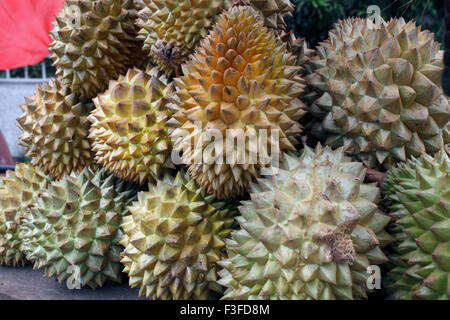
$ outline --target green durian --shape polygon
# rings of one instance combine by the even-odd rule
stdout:
[[[134,198],[137,192],[136,188],[102,170],[94,171],[90,168],[86,168],[78,175],[67,176],[59,181],[52,182],[37,201],[36,205],[24,221],[23,234],[24,249],[28,260],[32,261],[35,269],[43,268],[47,277],[55,277],[61,283],[74,276],[75,283],[93,288],[101,287],[108,280],[116,282],[121,282],[121,273],[120,254],[123,249],[119,243],[122,233],[120,226],[124,216],[129,213],[127,206]]]
[[[26,260],[23,250],[23,246],[21,232],[24,219],[30,214],[30,210],[34,207],[37,199],[50,182],[50,178],[37,168],[28,163],[17,164],[14,171],[7,171],[5,176],[0,178],[0,263],[9,266],[23,266]]]
[[[338,22],[329,33],[329,38],[317,47],[317,57],[311,60],[315,67],[315,72],[307,77],[308,84],[318,92],[319,97],[311,106],[309,111],[318,120],[311,123],[308,128],[315,135],[334,148],[344,146],[347,152],[361,160],[370,168],[388,168],[400,161],[405,161],[412,156],[417,157],[424,153],[434,154],[450,141],[449,133],[450,107],[448,99],[442,92],[441,79],[443,68],[442,52],[432,33],[417,26],[414,21],[407,22],[402,18],[395,18],[387,22],[374,23],[371,19],[350,18]]]
[[[221,287],[216,283],[218,268],[217,262],[222,258],[225,238],[229,235],[233,219],[234,211],[223,202],[218,201],[197,186],[195,182],[184,172],[179,172],[176,177],[165,176],[163,180],[158,180],[156,185],[150,184],[148,192],[139,193],[137,202],[130,206],[131,215],[124,218],[123,228],[125,235],[121,242],[125,247],[121,261],[125,266],[124,272],[128,273],[130,286],[140,288],[139,294],[151,299],[174,300],[206,299],[214,297],[214,293],[222,293]]]
[[[138,38],[144,41],[143,50],[148,53],[152,61],[157,65],[160,70],[165,72],[168,76],[181,74],[181,66],[195,50],[202,39],[207,35],[208,31],[215,21],[217,17],[225,7],[226,0],[140,0],[143,5],[143,9],[139,11],[139,18],[136,22],[140,29]]]
[[[283,154],[281,166],[273,177],[261,178],[251,186],[251,200],[243,202],[239,209],[242,216],[237,217],[240,227],[238,231],[232,232],[231,237],[226,243],[228,258],[218,263],[225,268],[219,273],[221,279],[217,282],[227,288],[223,300],[236,299],[240,300],[255,299],[307,300],[356,299],[367,298],[367,268],[372,265],[378,265],[388,261],[381,248],[390,242],[391,238],[384,229],[390,219],[378,208],[379,190],[376,185],[363,183],[366,171],[362,163],[352,162],[345,156],[342,148],[335,151],[318,145],[314,151],[306,146],[300,158],[287,154]]]
[[[444,149],[433,157],[426,155],[401,164],[397,167],[390,170],[385,179],[385,189],[387,197],[390,201],[394,225],[392,232],[396,240],[393,246],[394,252],[391,257],[391,270],[388,276],[390,298],[404,300],[415,299],[450,300],[450,164],[450,160]]]
[[[107,89],[108,82],[117,78],[140,60],[141,44],[137,37],[137,29],[134,24],[139,6],[132,0],[66,0],[63,8],[56,18],[50,35],[53,41],[50,45],[51,58],[56,68],[56,74],[64,84],[68,85],[75,92],[91,98]]]
[[[167,96],[173,87],[169,84],[167,78],[159,73],[156,68],[144,72],[135,68],[129,70],[125,76],[121,76],[118,80],[112,81],[108,90],[94,99],[95,107],[89,118],[91,125],[89,137],[91,141],[92,149],[95,155],[95,161],[114,174],[121,178],[143,184],[148,180],[154,181],[166,171],[174,167],[171,161],[172,144],[169,133],[170,127],[167,123],[170,119],[172,113],[167,107],[169,100]]]
[[[22,131],[20,138],[20,144],[25,147],[27,152],[26,156],[31,158],[32,164],[53,178],[60,179],[73,172],[78,173],[91,164],[92,158],[88,136],[89,124],[88,117],[93,105],[75,93],[57,79],[37,86],[34,96],[25,97],[25,104],[21,105],[23,113],[17,120],[17,125]]]

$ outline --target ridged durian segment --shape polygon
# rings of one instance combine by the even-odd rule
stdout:
[[[388,287],[390,293],[394,299],[429,299],[433,300],[450,299],[450,261],[449,257],[450,249],[450,160],[446,152],[442,150],[433,157],[426,155],[409,161],[389,171],[386,177],[386,193],[391,203],[392,216],[395,226],[392,231],[397,242],[393,246],[396,252],[391,258],[393,267],[389,274],[390,285]]]
[[[165,169],[174,167],[171,161],[171,141],[167,122],[172,114],[166,106],[169,101],[166,96],[171,88],[165,76],[161,76],[155,67],[147,72],[136,69],[130,69],[125,76],[121,76],[117,81],[111,81],[108,91],[98,96],[94,101],[96,107],[89,118],[92,124],[89,137],[92,143],[92,149],[95,154],[95,160],[109,171],[121,178],[134,181],[142,184],[149,179],[154,180],[163,173]]]
[[[24,248],[28,260],[33,261],[35,269],[44,268],[46,277],[56,277],[61,284],[69,279],[73,285],[88,286],[94,289],[101,286],[108,280],[116,282],[121,282],[121,273],[120,254],[123,249],[119,242],[122,235],[120,227],[124,216],[130,213],[127,207],[135,198],[137,191],[135,187],[101,170],[94,171],[90,168],[86,168],[80,175],[73,174],[51,184],[38,200],[35,208],[31,210],[31,214],[26,218],[23,230]]]
[[[137,38],[137,29],[134,24],[137,14],[137,8],[133,0],[66,0],[64,7],[57,16],[51,32],[51,37],[53,41],[50,45],[51,57],[56,68],[56,75],[67,85],[71,87],[73,91],[88,97],[93,97],[107,89],[109,80],[117,79],[120,75],[125,73],[128,68],[132,67],[140,52],[141,43]]]
[[[270,28],[278,30],[284,30],[287,26],[284,20],[287,17],[292,17],[295,7],[295,5],[289,0],[230,0],[233,6],[245,5],[249,5],[263,14],[265,21],[265,25]]]
[[[178,102],[173,105],[178,109],[173,118],[174,125],[178,127],[171,135],[175,150],[183,152],[182,161],[189,166],[189,172],[202,188],[222,199],[238,196],[244,194],[249,182],[258,175],[258,169],[264,166],[262,144],[258,147],[250,142],[263,137],[260,130],[266,130],[268,139],[267,148],[273,154],[283,150],[295,150],[294,145],[299,144],[296,138],[302,131],[298,121],[304,114],[304,105],[298,98],[304,87],[302,80],[298,73],[301,68],[296,65],[296,57],[288,52],[285,46],[264,25],[261,17],[252,7],[232,7],[220,16],[217,23],[187,64],[183,66],[185,76],[176,79]],[[233,136],[246,137],[251,141],[245,145],[244,158],[227,156],[235,152],[236,143],[231,151],[226,149],[226,141],[233,142]],[[214,151],[209,152],[212,146],[220,144],[207,136],[222,133],[224,154],[228,157]],[[196,140],[202,145],[203,162],[198,160]],[[273,131],[277,131],[280,138],[276,141],[271,139]],[[258,148],[256,158],[250,154],[255,152],[254,148]]]
[[[81,171],[91,163],[92,156],[90,150],[88,135],[89,123],[87,118],[93,105],[88,103],[77,94],[73,93],[69,87],[63,85],[57,80],[50,80],[50,82],[37,86],[34,96],[25,98],[25,104],[20,106],[24,113],[17,119],[18,127],[23,131],[20,137],[21,143],[27,150],[27,156],[31,158],[31,163],[53,178],[59,179],[68,174]]]
[[[166,300],[177,299],[209,299],[214,292],[221,293],[221,287],[216,283],[217,277],[217,263],[222,257],[225,239],[229,234],[233,219],[234,211],[227,207],[224,202],[219,202],[200,188],[183,172],[179,172],[175,178],[166,176],[155,185],[150,184],[148,192],[139,193],[138,200],[130,208],[132,215],[125,217],[122,225],[125,235],[121,242],[125,247],[121,261],[125,266],[124,272],[128,273],[130,286],[140,288],[139,294],[153,300],[158,299]]]
[[[309,87],[307,82],[306,77],[314,72],[315,67],[314,66],[313,60],[317,59],[315,50],[308,48],[308,44],[305,38],[297,38],[292,31],[288,32],[281,30],[278,34],[279,39],[285,43],[286,43],[287,49],[294,54],[297,58],[297,65],[301,67],[300,75],[302,76],[305,88],[300,98],[305,104],[310,105],[316,100],[319,96],[316,91]],[[311,122],[309,117],[304,117],[301,121],[306,127],[310,127],[309,123]],[[304,131],[308,134],[307,130]]]
[[[223,299],[272,299],[295,300],[313,299],[317,300],[340,299],[356,299],[367,298],[367,266],[380,264],[388,260],[380,248],[388,244],[392,238],[383,230],[390,219],[376,206],[379,199],[379,191],[375,184],[364,184],[365,170],[362,163],[352,162],[345,156],[342,148],[335,151],[318,145],[315,151],[306,147],[300,159],[293,155],[284,154],[282,165],[278,174],[270,178],[258,179],[258,183],[251,186],[251,200],[242,202],[240,209],[241,216],[237,218],[241,229],[234,232],[226,244],[228,258],[218,263],[225,268],[219,274],[221,278],[218,283],[228,288]]]
[[[301,75],[305,76],[313,72],[313,66],[311,61],[315,56],[315,50],[308,48],[308,44],[305,38],[297,38],[293,31],[285,32],[284,30],[280,30],[277,35],[282,42],[286,43],[287,49],[294,54],[297,58],[297,65],[302,67]]]
[[[25,147],[33,165],[37,167],[53,178],[59,179],[72,172],[80,172],[91,163],[92,157],[88,138],[89,122],[87,118],[92,107],[92,103],[87,103],[58,80],[50,80],[50,82],[38,85],[34,95],[25,99],[25,104],[21,105],[23,113],[17,120],[18,126],[22,131],[20,144]]]
[[[16,165],[15,171],[7,171],[5,176],[0,178],[0,263],[9,266],[23,266],[25,262],[25,255],[23,252],[21,230],[23,223],[23,219],[30,214],[30,211],[35,205],[36,200],[49,183],[50,179],[42,172],[37,168],[29,164],[22,163]]]
[[[443,94],[441,86],[442,64],[442,54],[433,34],[428,31],[423,31],[412,21],[406,23],[403,18],[390,20],[376,25],[369,19],[355,19],[351,18],[337,23],[329,35],[329,39],[317,48],[318,58],[313,60],[317,69],[314,74],[307,78],[310,85],[320,92],[320,96],[310,108],[311,113],[321,120],[313,126],[312,131],[319,137],[327,136],[327,144],[333,147],[345,147],[347,152],[358,157],[371,167],[381,166],[390,167],[399,161],[404,161],[412,156],[417,157],[424,153],[433,154],[439,151],[449,140],[448,123],[450,119],[450,108],[448,99]]]
[[[144,45],[143,50],[148,52],[154,63],[169,76],[181,74],[181,64],[188,60],[188,56],[193,53],[199,43],[207,34],[209,29],[214,23],[216,18],[225,8],[225,0],[143,0],[145,7],[139,13],[139,18],[137,23],[140,28],[139,34],[139,38],[144,41]]]

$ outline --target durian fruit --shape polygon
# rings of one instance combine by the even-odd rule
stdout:
[[[119,243],[122,233],[120,226],[124,216],[129,213],[127,207],[135,197],[137,191],[135,187],[101,170],[94,171],[90,168],[85,168],[80,175],[73,174],[51,184],[37,201],[36,207],[31,210],[31,214],[25,219],[23,228],[24,248],[28,260],[33,261],[35,269],[44,268],[45,275],[49,277],[56,277],[60,283],[69,280],[75,285],[88,286],[94,289],[102,285],[108,280],[116,282],[121,282],[121,273],[120,254],[123,249]]]
[[[138,38],[144,41],[143,50],[147,52],[159,69],[165,72],[168,76],[181,74],[181,64],[185,62],[190,54],[192,54],[199,43],[207,34],[209,29],[214,23],[217,17],[225,7],[226,0],[141,0],[145,5],[143,9],[139,11],[139,18],[136,22],[140,29]]]
[[[297,65],[302,67],[301,75],[305,76],[313,72],[313,68],[311,60],[315,57],[315,50],[308,48],[308,44],[305,38],[297,38],[292,31],[286,32],[283,30],[279,30],[278,35],[279,39],[285,43],[286,43],[287,49],[294,54],[297,58]]]
[[[142,184],[149,179],[155,179],[163,173],[165,169],[174,167],[171,161],[171,141],[167,122],[171,116],[171,112],[166,106],[169,100],[166,96],[171,89],[165,76],[161,76],[155,67],[147,72],[136,69],[130,69],[125,76],[121,76],[117,81],[111,81],[108,91],[98,96],[94,101],[96,107],[88,119],[92,124],[89,137],[92,142],[92,149],[95,154],[95,161],[121,178],[134,181]]]
[[[280,30],[286,29],[287,26],[284,20],[287,17],[291,17],[295,7],[294,3],[293,5],[290,0],[231,0],[232,4],[236,6],[243,5],[249,5],[258,10],[262,13],[265,19],[265,23],[267,27]]]
[[[42,172],[37,168],[27,163],[16,164],[15,171],[7,171],[5,176],[0,178],[0,263],[9,266],[23,266],[26,261],[22,246],[21,228],[25,217],[30,214],[30,211],[35,205],[36,200],[49,183],[50,179]]]
[[[56,18],[51,35],[53,41],[50,45],[51,57],[56,68],[56,75],[75,92],[91,98],[106,90],[109,80],[116,79],[133,65],[142,45],[137,38],[137,29],[134,24],[137,14],[137,8],[134,0],[66,0],[63,8]]]
[[[67,86],[63,85],[59,80],[50,80],[50,82],[38,85],[34,95],[25,98],[26,103],[21,106],[23,113],[17,120],[18,126],[22,131],[20,144],[25,147],[33,165],[37,167],[53,178],[59,179],[72,172],[79,172],[91,163],[91,154],[88,136],[89,122],[87,118],[93,105],[82,99]]]
[[[412,156],[417,157],[424,153],[433,154],[440,150],[449,138],[448,127],[450,116],[450,108],[448,100],[443,94],[441,86],[441,77],[443,68],[442,55],[438,43],[434,41],[434,35],[428,31],[423,31],[412,21],[406,23],[403,18],[393,19],[388,22],[382,21],[378,24],[369,19],[350,18],[336,23],[327,40],[317,48],[318,56],[313,62],[317,70],[307,78],[309,84],[319,92],[320,96],[311,107],[310,112],[320,120],[313,125],[312,131],[318,138],[326,138],[326,143],[333,147],[345,147],[347,152],[357,157],[370,167],[381,166],[387,168]]]
[[[251,186],[251,200],[242,202],[240,209],[241,216],[237,218],[241,229],[232,233],[231,238],[226,243],[228,258],[218,263],[225,268],[219,274],[221,278],[218,283],[226,287],[224,299],[264,299],[303,300],[356,299],[367,298],[367,266],[378,265],[388,260],[380,248],[392,241],[384,229],[390,218],[377,208],[379,191],[375,184],[363,184],[365,170],[361,162],[352,162],[345,156],[342,148],[335,151],[319,146],[314,150],[306,147],[300,159],[293,155],[284,154],[282,165],[277,175],[259,180]]]
[[[308,105],[310,105],[319,97],[316,91],[308,86],[308,82],[306,81],[306,77],[314,72],[314,65],[313,60],[317,59],[315,50],[309,48],[307,42],[305,38],[297,38],[293,32],[286,32],[283,30],[279,30],[278,35],[279,39],[285,43],[286,43],[287,49],[294,54],[297,58],[297,65],[301,67],[300,75],[303,79],[303,82],[305,86],[304,90],[300,97],[302,101]],[[309,127],[309,123],[312,120],[308,119],[311,115],[308,115],[302,119],[301,123]]]
[[[304,87],[303,80],[298,74],[301,68],[296,65],[296,57],[287,51],[285,46],[264,26],[261,16],[251,7],[240,6],[231,8],[218,18],[218,22],[188,63],[183,66],[185,76],[174,79],[177,87],[174,106],[175,112],[172,123],[177,127],[171,135],[175,151],[183,151],[182,162],[188,165],[190,174],[200,186],[220,199],[235,197],[244,194],[250,181],[259,175],[258,170],[267,165],[261,155],[270,152],[269,157],[283,150],[295,150],[294,145],[299,144],[296,138],[302,131],[298,121],[304,114],[304,105],[298,98]],[[235,136],[247,137],[250,141],[245,145],[245,158],[230,156],[237,149],[235,142],[227,151],[226,142],[233,142]],[[223,154],[214,150],[220,142],[207,137],[221,132],[223,140]],[[269,142],[252,143],[253,139],[262,140],[262,130],[266,130]],[[257,157],[252,156],[258,143]]]
[[[395,252],[391,258],[393,267],[389,274],[390,284],[388,288],[392,298],[397,299],[441,299],[450,300],[450,261],[449,257],[450,249],[450,160],[447,154],[442,150],[433,157],[426,155],[402,164],[388,172],[385,182],[387,196],[391,203],[392,214],[394,225],[392,232],[397,240],[394,246]]]
[[[128,273],[130,286],[140,288],[139,294],[153,300],[158,299],[166,300],[177,299],[205,299],[212,298],[215,292],[221,293],[221,287],[216,283],[217,277],[217,263],[222,257],[222,250],[225,245],[224,240],[230,232],[230,228],[233,223],[234,211],[223,202],[219,202],[198,187],[194,181],[185,173],[181,171],[176,177],[166,176],[155,185],[150,184],[148,192],[138,193],[138,200],[130,208],[132,215],[125,217],[122,225],[125,235],[121,242],[125,247],[121,261],[125,266],[124,272]]]

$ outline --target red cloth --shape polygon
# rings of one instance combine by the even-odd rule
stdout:
[[[36,64],[49,55],[48,47],[51,42],[49,34],[52,27],[51,23],[54,21],[54,16],[60,11],[63,6],[64,0],[0,0],[0,69],[3,70],[16,68]]]

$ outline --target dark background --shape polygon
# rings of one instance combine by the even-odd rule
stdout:
[[[367,17],[367,8],[371,5],[379,5],[382,17],[387,20],[393,17],[398,17],[402,16],[407,20],[414,19],[423,29],[427,29],[435,33],[437,41],[442,42],[444,31],[444,0],[291,0],[296,6],[296,11],[293,18],[288,19],[289,28],[295,32],[297,36],[306,37],[310,47],[315,47],[319,41],[326,39],[328,32],[336,21],[343,18],[354,16]]]

